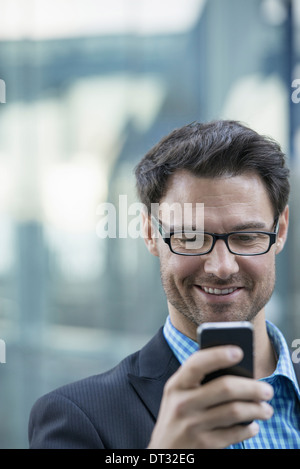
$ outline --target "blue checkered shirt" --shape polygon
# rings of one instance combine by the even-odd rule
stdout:
[[[287,344],[281,332],[271,322],[267,321],[267,331],[278,358],[277,367],[272,375],[262,379],[272,385],[274,390],[274,395],[270,403],[274,410],[274,414],[268,421],[259,421],[260,429],[258,434],[252,438],[231,446],[227,449],[300,449],[300,392]],[[193,353],[199,349],[198,344],[177,330],[172,324],[168,315],[163,329],[164,335],[173,352],[181,364]]]

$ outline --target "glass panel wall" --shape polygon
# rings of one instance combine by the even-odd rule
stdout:
[[[141,347],[163,323],[167,314],[166,300],[161,285],[157,259],[149,255],[141,238],[128,236],[129,223],[137,223],[133,203],[137,201],[133,171],[136,164],[149,148],[174,128],[193,121],[205,121],[217,118],[237,119],[278,140],[289,155],[293,181],[290,238],[284,254],[279,256],[276,291],[267,309],[269,318],[282,327],[289,341],[300,336],[299,302],[299,236],[300,98],[300,17],[299,2],[275,0],[114,0],[107,1],[82,0],[1,0],[0,42],[0,336],[6,347],[6,362],[0,364],[1,391],[0,408],[0,448],[26,448],[28,416],[32,405],[39,396],[55,387],[108,369],[129,353]],[[115,237],[104,237],[106,208],[114,206],[115,210]]]

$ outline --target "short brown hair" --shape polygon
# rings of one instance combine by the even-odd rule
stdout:
[[[175,130],[165,137],[148,152],[136,166],[135,171],[138,195],[149,211],[152,203],[159,203],[166,191],[168,179],[176,170],[185,169],[198,176],[211,178],[226,176],[234,176],[250,171],[256,172],[261,178],[265,185],[274,209],[274,216],[281,214],[288,202],[290,188],[289,181],[289,170],[286,166],[285,156],[281,149],[279,144],[269,137],[263,136],[238,122],[229,120],[220,120],[207,123],[193,123]]]

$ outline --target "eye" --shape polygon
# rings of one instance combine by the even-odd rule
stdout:
[[[232,241],[243,243],[249,243],[257,241],[259,237],[256,233],[241,233],[237,234],[231,236]]]
[[[197,241],[197,235],[193,233],[182,233],[176,232],[178,233],[174,233],[174,238],[176,241],[176,242],[184,244],[191,243],[195,243],[193,242]]]
[[[251,246],[264,244],[269,242],[269,238],[266,234],[259,232],[252,232],[244,233],[240,232],[242,233],[236,233],[229,236],[229,242],[232,244],[242,246]]]
[[[204,234],[204,233],[200,232],[194,233],[196,232],[175,232],[171,238],[172,246],[177,249],[179,248],[190,249],[198,249],[202,248],[206,241]]]

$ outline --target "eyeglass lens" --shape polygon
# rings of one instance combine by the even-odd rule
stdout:
[[[268,234],[257,232],[240,232],[231,234],[227,238],[227,242],[230,250],[237,254],[257,254],[265,252],[269,248],[270,238]],[[185,254],[185,253],[192,254],[196,253],[201,254],[208,252],[212,247],[214,242],[214,238],[211,234],[190,232],[191,233],[174,233],[170,239],[172,250],[178,253]]]

